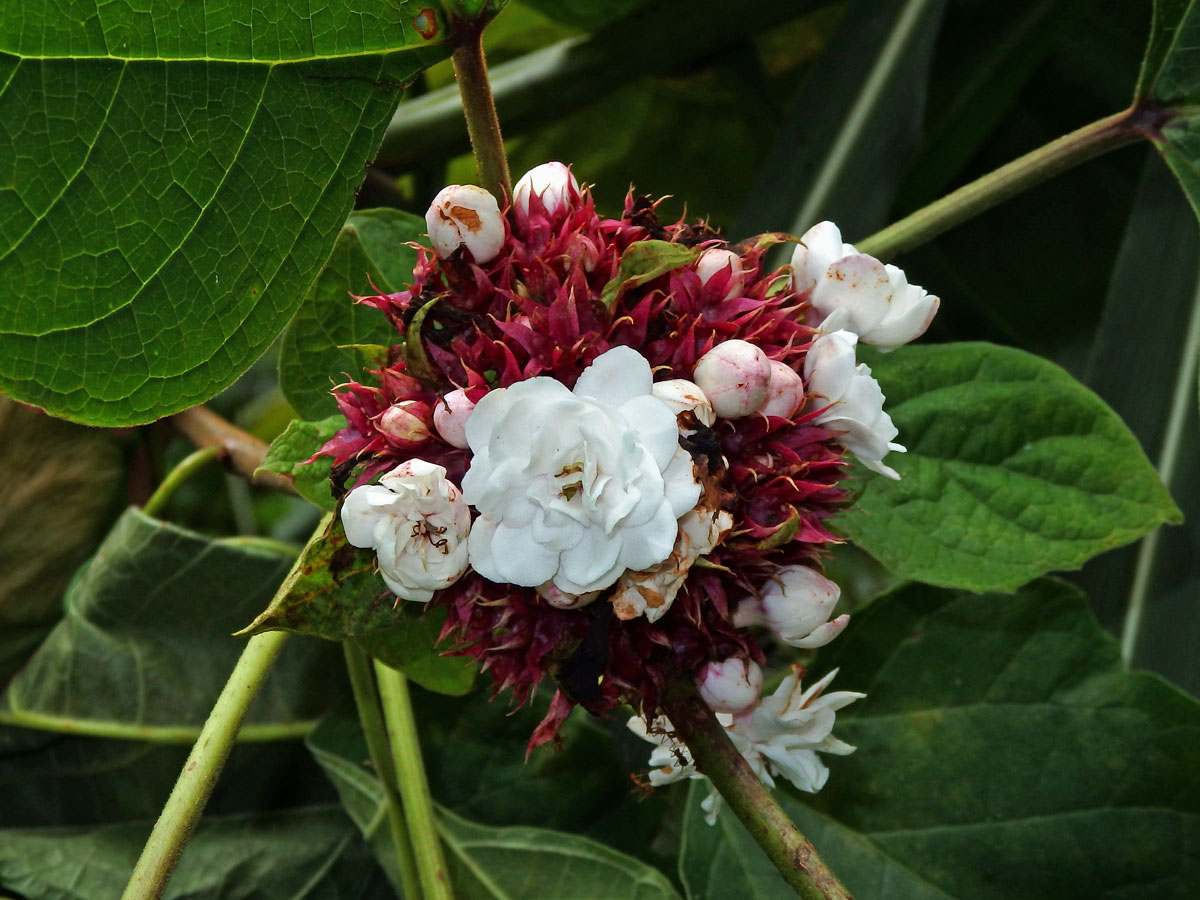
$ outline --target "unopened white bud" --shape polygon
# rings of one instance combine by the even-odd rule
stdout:
[[[428,411],[427,404],[414,400],[405,400],[391,406],[383,412],[376,423],[379,430],[392,440],[402,443],[420,443],[432,436],[425,417]]]
[[[747,416],[759,410],[767,400],[771,376],[770,361],[761,349],[745,341],[736,339],[723,342],[712,349],[697,362],[693,374],[695,382],[708,398],[717,416],[724,418],[738,418]]]
[[[728,281],[722,299],[729,300],[742,294],[746,280],[741,258],[736,254],[728,250],[716,248],[711,248],[704,251],[696,262],[696,271],[702,283],[707,285],[718,272],[728,272]]]
[[[765,415],[792,419],[803,405],[805,399],[803,379],[792,368],[777,360],[771,360],[770,365],[770,380],[767,400],[760,411]]]
[[[524,174],[514,187],[514,206],[520,216],[528,216],[530,212],[530,196],[537,196],[548,215],[553,216],[567,208],[573,196],[578,196],[579,190],[578,183],[566,165],[560,162],[548,162],[535,167]]]
[[[481,264],[491,260],[499,253],[505,238],[504,220],[494,196],[482,188],[471,185],[452,185],[443,189],[435,198],[426,214],[426,222],[434,249],[441,258],[449,258],[460,246],[464,246],[471,254],[475,262]]]
[[[465,433],[466,423],[476,405],[468,397],[465,391],[457,389],[448,393],[435,404],[433,414],[434,425],[439,435],[450,445],[464,450],[469,446]]]
[[[763,677],[760,667],[751,660],[735,657],[718,662],[711,662],[705,665],[696,680],[700,695],[714,711],[733,714],[742,712],[757,704],[762,687]]]
[[[652,395],[663,401],[676,415],[690,410],[701,424],[711,427],[715,421],[715,413],[707,397],[697,384],[685,379],[672,379],[653,384]]]
[[[782,642],[803,649],[813,649],[829,644],[846,626],[850,617],[844,614],[828,622],[840,596],[840,587],[809,566],[788,566],[779,570],[774,579],[767,582],[761,593],[761,610],[767,626]]]

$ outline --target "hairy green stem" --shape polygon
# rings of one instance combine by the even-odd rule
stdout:
[[[891,258],[930,240],[943,232],[1056,175],[1101,154],[1134,141],[1157,128],[1162,112],[1138,107],[1131,108],[1089,124],[1041,147],[960,188],[857,243],[859,251],[884,259]]]
[[[356,707],[367,745],[370,759],[382,786],[387,817],[392,838],[404,896],[408,900],[419,900],[421,893],[420,882],[403,808],[397,786],[395,770],[369,658],[365,652],[351,642],[345,641],[343,647]]]
[[[712,712],[689,682],[677,683],[664,703],[664,711],[695,760],[700,771],[707,776],[796,894],[804,900],[850,900],[850,895],[738,751]]]
[[[488,74],[482,40],[484,23],[478,20],[469,22],[457,21],[453,24],[457,47],[451,57],[462,101],[463,111],[481,186],[493,193],[502,204],[511,198],[512,187],[508,164]]]
[[[452,900],[452,893],[438,835],[431,796],[420,749],[415,718],[405,676],[376,660],[375,670],[391,747],[394,767],[425,900]]]
[[[267,632],[251,638],[214,706],[152,831],[122,896],[122,900],[156,900],[163,895],[186,842],[201,814],[233,745],[243,718],[277,657],[287,636],[286,632]]]
[[[148,516],[157,517],[178,488],[198,472],[220,456],[220,448],[208,446],[196,450],[185,458],[169,472],[144,505],[143,512]]]

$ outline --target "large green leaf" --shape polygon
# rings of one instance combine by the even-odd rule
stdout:
[[[880,227],[886,219],[897,183],[920,134],[930,62],[946,0],[860,0],[847,7],[840,24],[785,116],[771,154],[733,231],[738,236],[761,231],[789,231],[798,235],[820,220],[834,218],[848,238]]]
[[[235,896],[242,900],[322,900],[329,898],[384,900],[394,896],[365,846],[339,808],[327,805],[271,813],[205,817],[191,837],[163,897],[169,900],[214,900]],[[78,828],[15,829],[0,831],[0,885],[32,900],[87,900],[120,896],[149,830],[150,821]]]
[[[339,233],[332,254],[284,334],[279,359],[280,386],[288,400],[304,419],[322,419],[338,411],[329,390],[336,384],[360,375],[365,360],[355,346],[372,345],[391,346],[401,338],[380,311],[355,304],[351,295],[360,296],[399,291],[411,281],[417,252],[407,244],[418,239],[427,228],[423,219],[397,210],[380,209],[353,213]]]
[[[678,897],[668,880],[654,868],[587,838],[545,828],[523,827],[498,827],[473,823],[439,806],[438,823],[456,896],[465,900],[629,900],[653,900]],[[383,820],[382,792],[376,776],[363,765],[367,752],[356,723],[347,717],[327,720],[310,736],[309,746],[337,788],[351,817],[372,841],[382,863],[398,885],[398,876],[393,867],[389,834],[377,824]],[[436,796],[444,789],[441,779],[430,778]],[[530,804],[527,813],[536,814],[537,807]]]
[[[272,630],[290,631],[335,641],[354,640],[368,653],[409,676],[422,686],[449,694],[462,694],[469,690],[475,677],[475,663],[466,657],[441,655],[446,648],[437,644],[446,613],[444,609],[396,599],[385,586],[377,570],[374,551],[352,547],[347,540],[339,518],[331,515],[324,534],[305,549],[305,557],[288,584],[240,634],[250,635]]]
[[[821,666],[841,667],[834,687],[866,691],[868,697],[839,714],[836,734],[859,749],[847,758],[831,758],[829,783],[805,805],[784,798],[790,812],[856,897],[1063,900],[1108,897],[1185,900],[1200,893],[1200,705],[1156,676],[1124,669],[1115,643],[1094,621],[1081,594],[1064,584],[1047,579],[1013,596],[977,596],[913,585],[875,601],[827,651]],[[706,825],[691,816],[682,867],[689,884],[708,885],[708,860],[727,878],[721,896],[786,897],[782,883],[747,860],[744,845],[727,823],[718,827],[731,841],[698,834]],[[755,878],[754,894],[743,888],[745,876]]]
[[[245,645],[230,633],[270,599],[292,563],[291,557],[278,549],[235,538],[216,540],[152,519],[133,507],[125,512],[66,596],[66,615],[4,692],[0,718],[7,722],[81,733],[169,740],[193,740]],[[267,737],[298,734],[329,699],[328,648],[314,641],[297,641],[287,647],[247,717],[246,734]]]
[[[260,355],[291,316],[326,258],[405,82],[449,52],[444,41],[423,39],[413,21],[428,5],[409,0],[380,4],[360,0],[311,8],[277,0],[256,4],[252,15],[234,6],[156,5],[152,14],[78,0],[53,4],[16,0],[0,12],[0,173],[0,390],[66,418],[106,425],[145,422],[207,399],[227,385]]]
[[[846,534],[901,577],[975,590],[1011,590],[1045,572],[1078,568],[1086,559],[1141,536],[1163,522],[1179,522],[1180,515],[1132,434],[1101,400],[1052,363],[1012,348],[965,343],[905,348],[893,354],[869,356],[908,454],[888,457],[902,477],[899,481],[866,476],[861,495],[839,523]]]

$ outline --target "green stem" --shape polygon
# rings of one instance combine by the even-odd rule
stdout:
[[[156,900],[163,895],[186,841],[199,818],[235,741],[242,720],[278,655],[287,636],[286,632],[267,632],[251,638],[214,706],[149,837],[121,900]]]
[[[425,900],[452,900],[452,894],[437,832],[432,800],[420,750],[416,724],[405,676],[376,660],[375,669],[391,746],[394,767]]]
[[[343,646],[348,671],[359,718],[367,744],[370,759],[382,786],[389,826],[392,837],[405,900],[419,900],[421,893],[420,883],[410,838],[396,781],[396,776],[369,658],[359,647],[346,640]]]
[[[859,251],[885,260],[930,240],[943,232],[1056,175],[1105,152],[1132,142],[1157,128],[1162,113],[1148,108],[1133,107],[1090,124],[1041,147],[964,186],[857,243]]]
[[[678,682],[664,704],[664,710],[695,760],[700,771],[708,778],[797,895],[805,900],[852,900],[847,891],[743,758],[709,708],[689,682]]]
[[[482,40],[484,22],[476,21],[455,21],[454,31],[458,46],[451,57],[462,100],[463,111],[481,186],[492,192],[503,205],[511,197],[512,187],[508,164],[488,74]]]
[[[19,709],[0,710],[0,724],[71,735],[160,744],[181,744],[194,743],[200,736],[202,729],[194,726],[142,725],[118,721],[56,716]],[[266,742],[304,738],[317,724],[311,720],[249,725],[239,731],[237,737],[240,742]]]
[[[155,490],[143,507],[143,512],[148,516],[157,517],[178,488],[200,470],[219,458],[220,452],[218,447],[209,446],[194,451],[173,468]]]

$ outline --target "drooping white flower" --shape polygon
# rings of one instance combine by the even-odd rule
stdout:
[[[470,564],[487,579],[536,588],[550,581],[565,594],[583,595],[612,585],[627,570],[646,570],[666,560],[677,543],[678,519],[694,507],[701,494],[690,455],[680,447],[675,413],[652,394],[652,375],[648,361],[630,347],[616,347],[601,355],[580,376],[573,391],[550,377],[535,377],[485,395],[467,421],[466,436],[474,457],[463,481],[464,497],[480,514],[469,536]]]
[[[426,214],[426,223],[434,249],[439,257],[447,259],[462,245],[468,250],[476,263],[486,263],[498,254],[505,238],[504,220],[494,196],[482,188],[472,185],[450,185],[443,189],[435,198]]]
[[[847,330],[821,334],[812,344],[805,358],[804,377],[809,389],[809,408],[822,411],[813,419],[817,424],[840,434],[841,443],[870,469],[893,479],[899,479],[899,474],[881,462],[888,451],[907,452],[903,446],[892,441],[899,434],[890,417],[883,409],[885,397],[866,363],[856,364],[855,347],[857,336]]]
[[[894,265],[887,265],[843,242],[838,228],[830,222],[820,222],[807,231],[792,254],[793,288],[798,292],[811,291],[810,302],[822,318],[819,326],[826,331],[846,330],[855,333],[865,342],[889,350],[915,339],[926,331],[941,301],[918,286],[909,284],[903,271]]]
[[[655,566],[645,570],[624,572],[617,582],[617,587],[611,599],[615,615],[621,619],[630,619],[644,614],[649,622],[657,621],[671,606],[696,560],[714,549],[734,525],[732,515],[724,510],[695,508],[679,519],[676,543],[667,558]]]
[[[814,794],[826,784],[829,772],[817,753],[848,755],[856,748],[832,736],[837,711],[866,695],[845,690],[824,695],[825,689],[837,673],[835,669],[806,691],[799,682],[804,667],[793,665],[789,674],[770,697],[765,698],[752,710],[735,716],[717,712],[716,717],[751,768],[766,785],[774,787],[774,777],[784,777],[800,790]],[[650,756],[649,781],[654,787],[689,778],[702,778],[686,745],[676,737],[671,722],[662,716],[649,725],[637,716],[628,721],[629,730],[657,746]],[[715,789],[702,804],[708,824],[715,824],[720,798]]]
[[[732,657],[728,659],[707,663],[696,678],[696,685],[701,696],[713,711],[735,714],[743,712],[758,702],[763,680],[762,670],[753,660],[737,657]]]
[[[547,214],[553,217],[567,207],[573,197],[578,197],[579,185],[567,166],[560,162],[548,162],[537,166],[525,173],[514,186],[513,196],[514,206],[519,218],[528,217],[530,210],[530,196],[538,196]]]
[[[467,536],[470,529],[470,511],[458,488],[446,478],[446,469],[420,459],[410,459],[381,478],[380,484],[359,486],[348,494],[341,509],[341,520],[349,543],[357,547],[375,549],[381,574],[388,588],[402,599],[425,602],[431,599],[434,592],[451,585],[465,572],[468,564]]]
[[[840,595],[840,587],[809,566],[788,566],[778,570],[765,584],[759,598],[748,598],[739,603],[733,621],[740,627],[751,625],[765,625],[780,641],[801,649],[814,649],[828,644],[841,633],[851,618],[847,613],[828,621]]]
[[[759,410],[767,400],[771,375],[770,360],[761,349],[744,340],[734,339],[716,345],[698,360],[693,371],[693,379],[708,398],[717,416],[724,418],[738,418],[747,416]]]

